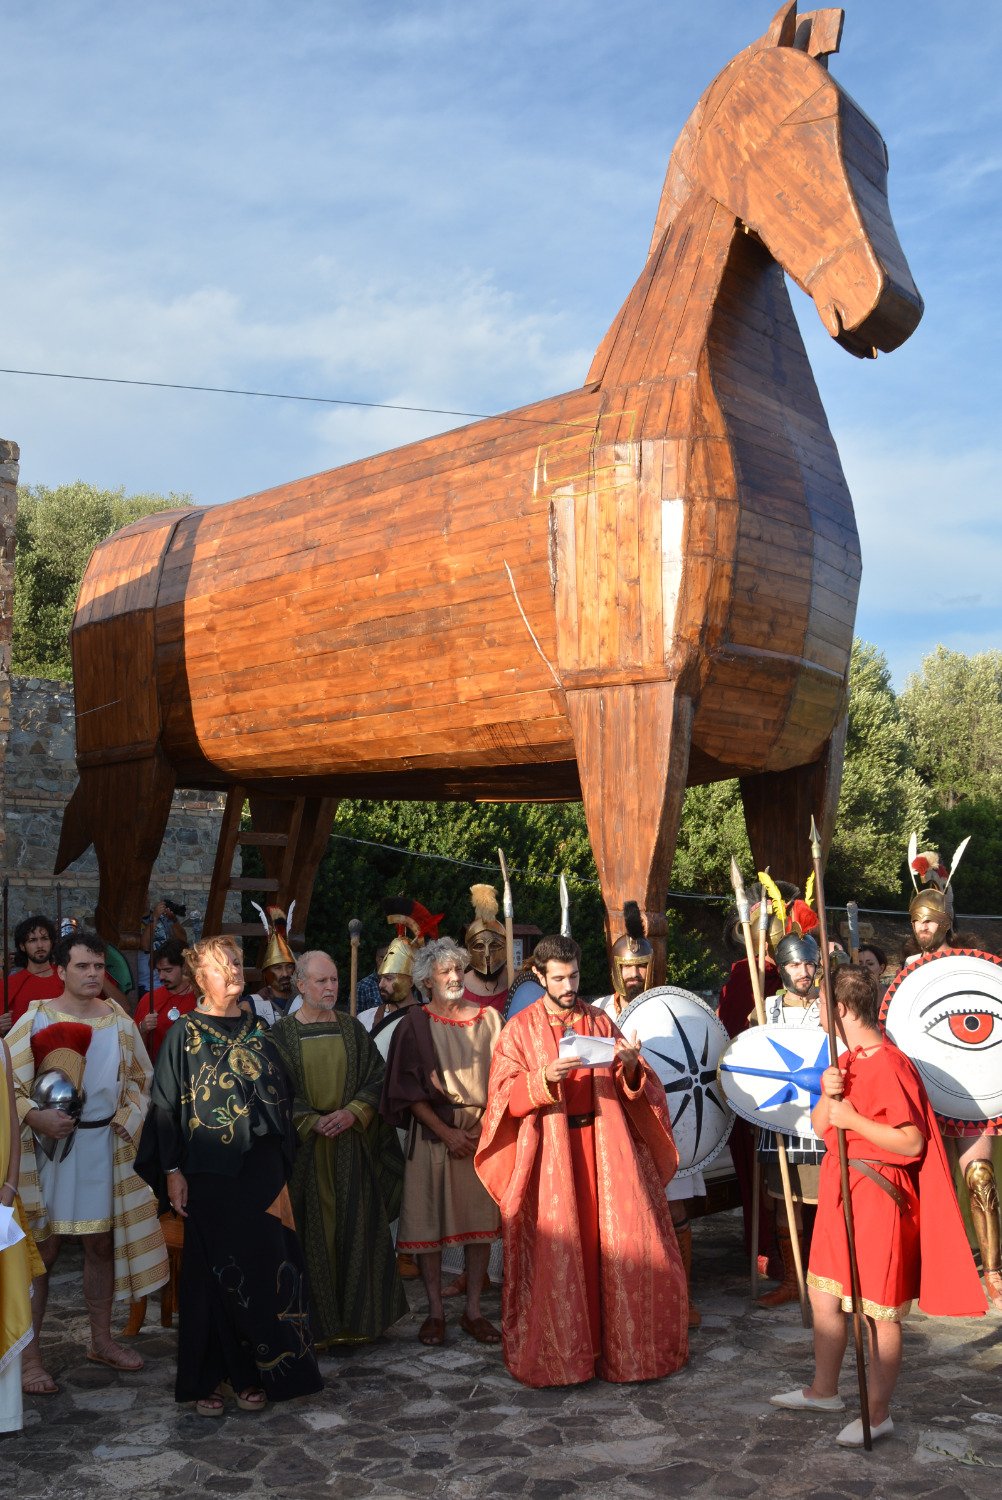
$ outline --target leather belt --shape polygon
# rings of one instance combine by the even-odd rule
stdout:
[[[847,1164],[880,1187],[895,1203],[899,1209],[904,1210],[908,1205],[908,1201],[905,1195],[897,1186],[892,1183],[867,1160],[855,1158],[848,1158]]]
[[[573,1129],[579,1129],[593,1124],[595,1117],[594,1112],[582,1114],[572,1115],[567,1115],[567,1122],[569,1127]]]
[[[93,1129],[102,1128],[110,1125],[114,1119],[114,1115],[105,1119],[95,1120],[81,1120],[77,1122],[77,1129]]]

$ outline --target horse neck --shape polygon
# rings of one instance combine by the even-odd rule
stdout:
[[[698,365],[727,263],[728,253],[739,226],[733,213],[696,188],[665,231],[599,349],[587,380],[608,390],[642,382],[673,380],[693,375]]]

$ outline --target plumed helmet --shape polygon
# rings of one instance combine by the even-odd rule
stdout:
[[[775,951],[775,947],[787,930],[787,906],[793,904],[800,894],[799,887],[788,882],[770,880],[768,889],[761,879],[749,883],[745,888],[750,910],[750,920],[753,936],[756,942],[762,900],[772,900],[773,910],[770,915],[767,935],[770,951]],[[744,955],[744,945],[737,905],[731,907],[725,920],[724,931],[725,942],[739,954]],[[777,906],[776,893],[781,897]]]
[[[258,912],[265,932],[265,940],[260,953],[258,968],[263,971],[281,964],[295,964],[295,959],[288,941],[288,931],[295,905],[295,901],[289,906],[288,914],[277,906],[268,906],[265,911],[255,901],[253,904]]]
[[[44,1073],[55,1072],[65,1076],[75,1090],[81,1089],[86,1062],[86,1055],[92,1039],[92,1029],[83,1022],[58,1022],[40,1029],[31,1036],[31,1043],[36,1079]]]
[[[470,957],[470,967],[484,979],[495,980],[503,969],[506,961],[505,928],[497,919],[498,901],[494,887],[480,882],[469,887],[475,916],[466,929],[464,943]]]
[[[31,1098],[38,1109],[58,1108],[75,1120],[79,1119],[86,1097],[82,1085],[87,1053],[92,1037],[92,1028],[81,1022],[58,1022],[41,1029],[32,1035],[31,1044],[35,1068],[35,1076],[31,1090]],[[59,1143],[51,1138],[36,1136],[36,1140],[51,1160]],[[72,1137],[63,1138],[61,1148],[63,1158],[68,1153]]]
[[[444,913],[434,914],[416,900],[403,894],[383,900],[384,917],[388,923],[396,927],[397,935],[401,937],[409,936],[419,946],[425,941],[438,939],[438,929]]]
[[[944,933],[954,925],[954,909],[952,879],[969,842],[969,837],[965,838],[956,849],[950,867],[946,866],[939,853],[933,850],[919,852],[917,848],[917,835],[913,832],[909,841],[908,854],[909,871],[915,892],[909,903],[909,915],[912,922],[923,919],[932,919],[940,925]]]
[[[614,943],[611,950],[612,964],[612,978],[615,991],[620,998],[626,998],[626,988],[622,972],[624,965],[645,967],[646,979],[644,989],[648,988],[652,972],[653,947],[646,935],[642,916],[637,901],[627,901],[624,905],[624,925],[626,930]]]

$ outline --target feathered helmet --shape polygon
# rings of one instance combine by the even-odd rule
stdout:
[[[774,881],[767,871],[760,874],[758,880],[748,884],[745,889],[749,904],[750,920],[753,935],[756,939],[763,900],[771,902],[767,938],[770,950],[774,952],[776,946],[786,933],[788,911],[799,901],[800,891],[796,885],[782,881]],[[724,928],[724,938],[729,946],[743,956],[745,951],[738,910],[735,904],[729,909]]]
[[[295,964],[295,958],[289,945],[288,934],[295,906],[294,900],[290,905],[287,914],[278,907],[270,906],[263,910],[256,902],[252,902],[260,917],[265,933],[265,939],[259,960],[258,966],[261,971],[283,964]]]
[[[466,930],[464,945],[469,953],[471,961],[470,968],[483,978],[492,981],[497,979],[504,967],[506,960],[505,927],[497,920],[498,900],[495,888],[488,884],[475,884],[470,887],[471,899],[475,915]]]
[[[611,950],[613,983],[615,992],[621,999],[625,999],[627,993],[622,971],[624,965],[643,967],[646,971],[644,989],[649,987],[654,949],[645,932],[643,920],[638,903],[634,901],[626,901],[623,912],[625,931],[614,943]]]
[[[39,1109],[58,1108],[77,1122],[87,1098],[82,1086],[87,1054],[93,1035],[91,1027],[81,1022],[57,1022],[42,1028],[31,1036],[31,1047],[35,1068],[35,1074],[30,1097]],[[53,1159],[57,1147],[61,1147],[59,1159],[63,1160],[69,1154],[74,1138],[72,1134],[58,1141],[49,1137],[35,1136],[36,1140],[48,1157]]]
[[[794,936],[806,938],[819,927],[819,919],[813,908],[814,874],[809,875],[802,899],[796,887],[792,888],[794,893],[792,898],[784,896],[779,886],[766,872],[760,872],[760,879],[766,893],[772,904],[772,913],[768,936],[769,944],[775,958],[780,944],[785,937]]]
[[[951,886],[952,879],[969,842],[969,836],[958,845],[948,870],[937,851],[917,852],[917,835],[913,832],[908,845],[908,863],[914,891],[908,907],[912,922],[926,918],[934,920],[946,931],[953,925],[954,915],[953,892]]]
[[[438,929],[444,913],[433,914],[419,902],[404,895],[400,895],[383,900],[383,908],[386,921],[396,927],[398,937],[407,937],[419,947],[427,940],[436,940],[439,935]]]

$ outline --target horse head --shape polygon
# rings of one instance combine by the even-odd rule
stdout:
[[[893,350],[908,338],[922,317],[923,305],[897,238],[887,202],[887,150],[877,128],[830,75],[824,59],[838,48],[844,12],[824,9],[798,17],[796,0],[786,0],[765,35],[733,59],[706,91],[679,137],[669,168],[655,235],[664,229],[688,193],[701,187],[761,239],[782,268],[810,295],[826,328],[841,346],[862,358]]]

